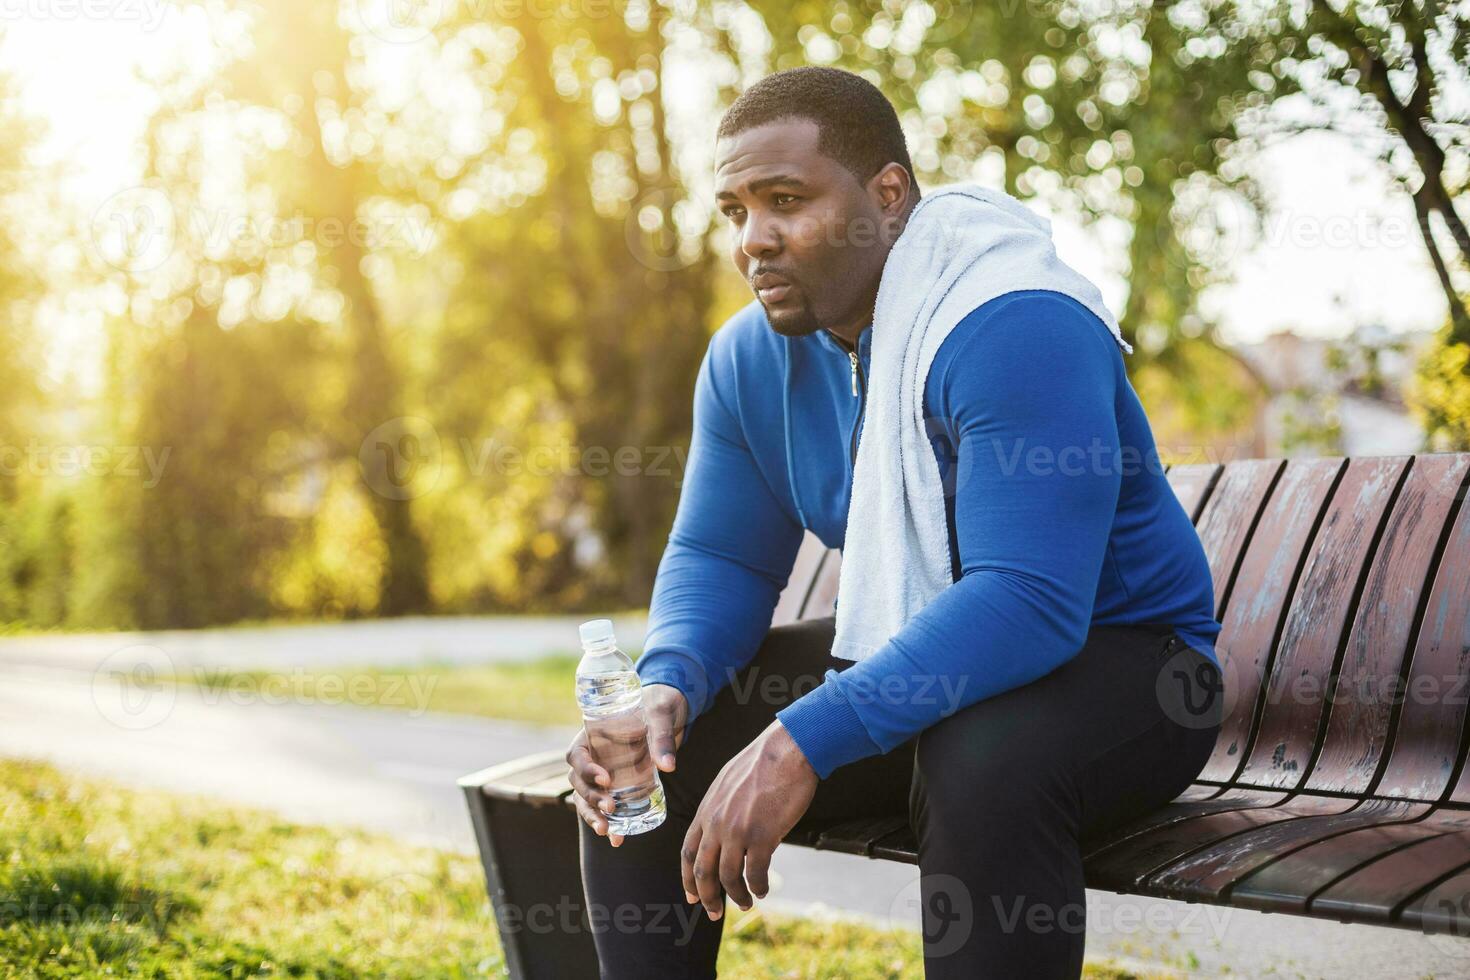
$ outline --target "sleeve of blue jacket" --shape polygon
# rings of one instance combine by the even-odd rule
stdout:
[[[734,352],[726,337],[716,334],[707,350],[696,381],[691,442],[675,520],[658,569],[650,604],[649,633],[636,669],[643,684],[670,684],[686,694],[691,722],[705,710],[715,695],[753,658],[768,629],[777,599],[791,572],[804,533],[772,491],[758,467],[740,423],[734,392]]]
[[[952,511],[961,574],[872,656],[840,672],[828,671],[822,684],[777,714],[820,777],[856,759],[889,751],[956,710],[1042,677],[1075,656],[1085,641],[1121,484],[1115,405],[1118,348],[1105,326],[1072,299],[1033,294],[993,300],[966,318],[944,342],[926,383],[926,411],[944,419],[958,441]]]

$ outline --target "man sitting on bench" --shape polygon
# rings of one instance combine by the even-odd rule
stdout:
[[[729,223],[734,263],[757,297],[714,334],[696,381],[693,440],[676,518],[655,582],[645,651],[639,661],[652,753],[666,787],[667,823],[646,835],[607,841],[607,780],[579,735],[567,753],[582,828],[581,859],[588,906],[643,910],[639,923],[621,918],[595,935],[604,978],[714,977],[726,894],[744,909],[767,893],[771,852],[799,824],[907,814],[918,838],[926,977],[1078,977],[1084,950],[1082,839],[1171,801],[1205,765],[1220,727],[1212,577],[1196,531],[1165,479],[1151,432],[1111,328],[1074,296],[1045,289],[1009,289],[968,312],[946,335],[923,380],[922,405],[944,489],[953,581],[870,655],[856,661],[833,656],[833,618],[767,628],[806,529],[832,548],[875,529],[847,525],[866,400],[875,307],[886,262],[920,197],[895,109],[875,87],[851,72],[812,67],[779,72],[752,85],[722,117],[716,147],[716,202]],[[704,905],[694,929],[653,928],[686,902]]]

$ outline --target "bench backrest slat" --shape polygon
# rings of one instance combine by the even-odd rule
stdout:
[[[1441,555],[1409,667],[1404,704],[1394,742],[1377,792],[1407,799],[1436,800],[1442,795],[1464,753],[1461,739],[1466,722],[1470,657],[1470,507],[1464,506],[1464,484],[1456,497],[1461,505]],[[1470,804],[1470,787],[1462,776],[1450,799]]]
[[[1375,457],[1350,460],[1311,547],[1292,601],[1266,689],[1256,738],[1239,779],[1242,784],[1283,789],[1298,787],[1311,761],[1324,711],[1325,697],[1367,560],[1395,487],[1409,463],[1409,457]]]
[[[1222,623],[1222,631],[1216,647],[1222,663],[1226,703],[1219,740],[1200,777],[1206,781],[1229,782],[1234,778],[1251,743],[1258,700],[1274,645],[1307,545],[1344,460],[1335,458],[1290,460],[1274,488],[1244,556]]]
[[[807,532],[797,555],[786,586],[779,597],[772,619],[772,626],[785,625],[804,618],[803,612],[821,567],[828,559],[828,550],[814,534]]]
[[[1284,466],[1283,460],[1248,460],[1231,464],[1226,468],[1197,523],[1197,530],[1209,559],[1215,593],[1217,617],[1222,615],[1245,548],[1267,499]]]
[[[1382,761],[1413,629],[1454,496],[1440,491],[1450,477],[1457,487],[1466,467],[1465,457],[1426,455],[1411,467],[1374,555],[1327,708],[1328,718],[1321,754],[1305,786],[1310,790],[1359,794],[1367,793]]]
[[[833,615],[837,596],[840,571],[840,552],[833,549],[816,573],[811,590],[802,612],[802,619],[820,618]]]
[[[1166,478],[1192,522],[1197,522],[1202,508],[1220,476],[1223,468],[1220,464],[1176,464],[1166,470]]]

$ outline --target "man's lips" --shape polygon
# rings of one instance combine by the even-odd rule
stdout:
[[[751,283],[758,297],[765,303],[777,303],[786,298],[792,288],[789,280],[767,273],[763,273],[751,278]]]

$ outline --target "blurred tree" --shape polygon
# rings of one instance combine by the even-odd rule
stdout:
[[[1278,127],[1286,135],[1313,129],[1338,132],[1371,151],[1413,204],[1422,241],[1443,291],[1450,320],[1420,364],[1411,401],[1433,445],[1443,450],[1470,448],[1462,411],[1470,397],[1470,315],[1464,295],[1470,275],[1470,230],[1456,205],[1467,184],[1470,135],[1462,99],[1457,96],[1470,81],[1470,8],[1431,0],[1291,0],[1267,9],[1283,26],[1275,72],[1293,80],[1308,102],[1305,111],[1291,113]],[[1254,15],[1241,12],[1236,18],[1243,21]]]
[[[513,573],[501,580],[533,604],[646,603],[677,497],[695,373],[711,329],[716,265],[708,244],[713,208],[693,198],[685,160],[689,137],[669,121],[670,65],[698,31],[719,32],[707,11],[652,4],[613,5],[607,16],[510,18],[493,25],[473,20],[443,25],[441,58],[494,85],[495,99],[482,107],[496,136],[477,153],[434,162],[434,172],[444,176],[442,210],[453,216],[449,249],[456,267],[430,389],[437,419],[472,451],[464,453],[488,508],[519,500],[523,523],[514,543]]]
[[[0,625],[23,622],[54,626],[66,616],[66,588],[70,575],[69,530],[70,504],[39,474],[33,473],[37,446],[44,443],[46,397],[40,382],[42,367],[40,339],[33,329],[34,311],[43,297],[45,283],[39,272],[42,254],[34,235],[50,178],[30,157],[43,132],[39,122],[22,111],[14,79],[0,72]]]
[[[1457,340],[1452,320],[1439,330],[1417,365],[1413,384],[1407,394],[1407,401],[1424,430],[1429,449],[1438,452],[1457,452],[1470,451],[1470,365],[1470,345]]]
[[[117,408],[142,444],[175,449],[169,480],[117,511],[131,528],[146,588],[135,595],[142,624],[196,625],[284,611],[316,615],[421,613],[429,608],[425,550],[399,477],[396,431],[402,419],[402,379],[372,275],[406,223],[401,213],[374,213],[381,191],[375,167],[344,138],[359,97],[350,83],[350,40],[331,5],[272,3],[209,8],[222,63],[203,75],[164,65],[152,79],[163,97],[148,129],[146,202],[171,245],[159,263],[127,268],[131,320],[116,332]],[[329,522],[367,513],[350,534]],[[322,552],[343,546],[353,554],[333,562]],[[302,563],[338,572],[302,576]]]
[[[12,79],[0,73],[0,218],[0,290],[0,446],[23,445],[25,434],[34,424],[41,393],[38,383],[37,340],[30,331],[31,314],[41,294],[42,284],[35,272],[35,253],[28,254],[21,236],[32,215],[25,210],[37,200],[31,193],[40,175],[27,156],[42,132],[37,121],[22,113]],[[0,487],[13,480],[14,474],[0,471]]]
[[[1470,231],[1454,203],[1465,187],[1470,133],[1462,104],[1453,94],[1470,81],[1470,11],[1462,4],[1443,4],[1435,0],[1407,0],[1403,2],[1313,0],[1284,6],[1282,20],[1302,43],[1284,51],[1277,68],[1294,79],[1311,102],[1308,119],[1286,124],[1289,131],[1316,129],[1340,132],[1375,150],[1379,159],[1413,202],[1423,241],[1446,296],[1455,343],[1470,343],[1470,314],[1453,272],[1470,260]],[[1446,248],[1437,237],[1436,219],[1453,248]]]
[[[340,319],[346,333],[346,383],[343,401],[318,419],[334,457],[358,461],[369,493],[368,501],[383,539],[381,594],[374,611],[388,616],[426,611],[429,605],[426,551],[394,468],[413,462],[400,457],[397,441],[385,451],[371,442],[385,433],[398,437],[404,408],[400,359],[393,353],[371,254],[374,243],[391,238],[408,220],[399,209],[374,212],[373,207],[387,192],[379,178],[380,159],[363,120],[367,96],[351,77],[358,62],[351,37],[333,4],[277,1],[254,6],[251,58],[233,61],[214,93],[283,114],[291,127],[286,150],[275,161],[268,178],[283,216],[303,219],[303,239],[315,254],[318,274],[341,295]]]

